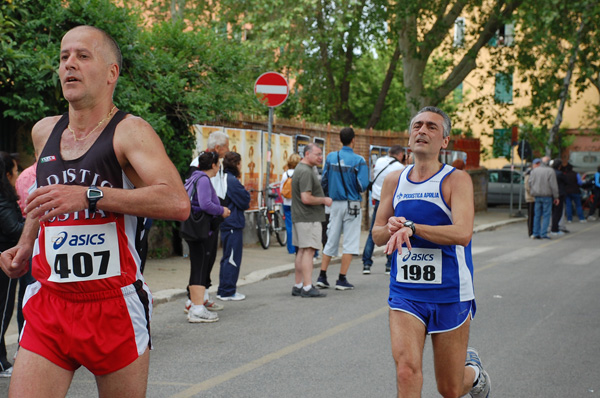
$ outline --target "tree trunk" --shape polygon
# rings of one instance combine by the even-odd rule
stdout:
[[[551,156],[551,147],[558,132],[563,119],[563,113],[568,97],[569,87],[576,61],[580,43],[582,38],[585,27],[585,16],[582,16],[582,20],[577,31],[576,39],[571,56],[568,63],[566,76],[563,80],[563,85],[559,97],[560,101],[556,118],[550,130],[545,150],[545,155],[549,157]]]
[[[377,100],[374,109],[370,118],[366,126],[367,129],[375,127],[379,121],[384,107],[386,97],[389,91],[396,70],[398,66],[398,62],[401,54],[400,50],[399,45],[397,45],[391,60],[385,77]]]

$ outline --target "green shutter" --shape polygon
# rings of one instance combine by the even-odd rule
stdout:
[[[512,104],[513,98],[513,78],[512,74],[501,73],[497,73],[495,77],[495,94],[494,98],[497,103],[505,103]]]

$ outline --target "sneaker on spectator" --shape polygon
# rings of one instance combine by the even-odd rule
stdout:
[[[387,266],[386,264],[385,273],[386,275],[390,275],[391,270],[391,266]]]
[[[361,273],[366,274],[370,274],[371,272],[371,267],[372,266],[364,264],[366,265],[363,266],[363,272]]]
[[[531,235],[530,238],[531,239],[540,239],[540,237],[535,235]]]
[[[12,366],[4,370],[0,371],[0,378],[10,378],[12,375],[13,368]]]
[[[590,215],[590,216],[587,217],[587,220],[592,221],[596,221],[596,217]]]
[[[245,295],[238,292],[231,296],[225,296],[217,295],[216,297],[221,300],[224,301],[240,301],[245,299],[246,297]]]
[[[204,302],[204,306],[210,311],[219,311],[223,310],[224,306],[217,303],[213,301],[209,299]]]
[[[553,236],[561,236],[565,235],[565,232],[561,231],[557,231],[559,232],[551,232],[550,235]]]
[[[587,223],[587,220],[586,219],[582,219],[578,221],[581,223]]]
[[[209,298],[209,299],[205,301],[203,305],[210,311],[219,311],[223,310],[224,306],[221,305],[216,303]],[[185,304],[184,311],[187,314],[192,305],[192,303],[190,299],[188,299]]]
[[[316,283],[316,286],[320,288],[329,288],[330,286],[327,280],[327,277],[325,276],[319,276]]]
[[[307,291],[303,288],[301,288],[301,297],[306,298],[326,297],[326,293],[322,292],[318,289],[316,289],[313,285],[310,290]]]
[[[301,296],[302,290],[304,289],[293,286],[292,291],[292,296]]]
[[[188,315],[188,322],[193,323],[206,323],[215,322],[219,320],[218,316],[216,313],[209,311],[203,306],[192,305],[189,310]]]
[[[346,280],[348,279],[345,279],[341,280],[337,280],[336,283],[335,289],[338,290],[350,290],[354,288],[355,287]]]
[[[465,365],[475,366],[475,367],[479,368],[479,376],[470,392],[470,396],[474,398],[488,398],[490,393],[491,387],[491,383],[490,378],[487,372],[483,369],[481,361],[479,356],[476,350],[468,346],[467,355]]]

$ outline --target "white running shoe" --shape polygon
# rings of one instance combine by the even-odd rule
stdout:
[[[10,378],[12,375],[13,369],[12,365],[11,367],[5,370],[1,371],[0,372],[0,378]]]
[[[474,348],[468,347],[467,352],[467,356],[465,365],[475,366],[479,368],[479,376],[476,382],[472,388],[469,393],[471,397],[476,398],[488,398],[490,393],[491,387],[491,383],[490,378],[487,372],[483,369],[481,361],[477,351]]]
[[[210,311],[219,311],[223,310],[224,306],[216,303],[209,298],[209,299],[204,302],[204,306]],[[192,303],[190,299],[188,299],[185,304],[184,309],[184,313],[188,313],[192,305]]]
[[[245,295],[238,292],[231,296],[223,296],[219,295],[215,296],[220,300],[225,301],[240,301],[245,299],[246,297]]]
[[[215,322],[219,320],[218,315],[214,312],[209,311],[203,306],[192,305],[188,313],[188,322],[193,323],[206,323]]]

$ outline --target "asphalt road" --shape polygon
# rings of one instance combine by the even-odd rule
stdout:
[[[227,303],[218,323],[210,324],[188,324],[183,311],[183,301],[161,304],[155,308],[152,326],[155,348],[151,355],[148,397],[395,397],[395,373],[390,348],[386,299],[388,279],[383,273],[383,258],[377,258],[371,275],[363,276],[360,258],[356,257],[352,264],[348,279],[357,286],[355,290],[340,292],[329,289],[327,298],[307,299],[290,296],[293,276],[268,280],[244,287],[247,301]],[[600,397],[600,237],[600,221],[584,224],[568,224],[571,233],[554,240],[528,240],[524,223],[508,225],[493,231],[479,233],[473,236],[477,314],[472,324],[470,344],[478,349],[493,384],[492,397]],[[79,370],[67,397],[89,397],[97,395],[93,376],[85,370]],[[423,397],[436,397],[430,339],[425,352]],[[0,396],[6,396],[8,381],[0,378]],[[329,280],[334,282],[339,269],[339,265],[330,267]]]

